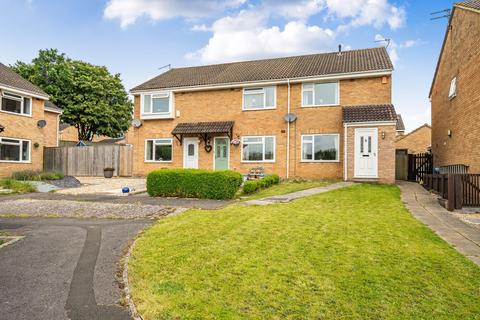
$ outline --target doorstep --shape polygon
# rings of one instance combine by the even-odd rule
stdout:
[[[357,182],[361,182],[366,183],[371,182],[369,183],[375,182],[379,182],[379,178],[366,178],[354,177],[352,180],[352,181]]]

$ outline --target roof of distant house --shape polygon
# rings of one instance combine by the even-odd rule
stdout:
[[[403,120],[401,114],[397,114],[397,119],[396,130],[399,131],[405,131],[405,128]]]
[[[45,101],[45,110],[57,113],[61,113],[63,110],[50,101]]]
[[[417,132],[421,129],[424,128],[431,129],[431,126],[428,124],[426,123],[417,128],[407,134],[397,137],[397,141],[401,140]]]
[[[19,90],[48,99],[48,94],[38,87],[22,77],[4,64],[0,63],[0,87],[5,87]]]
[[[480,10],[480,0],[471,0],[469,1],[463,1],[454,3],[455,6],[457,6],[469,8],[477,10]]]
[[[397,121],[397,117],[394,106],[391,104],[374,104],[370,105],[359,105],[343,106],[343,120],[345,123],[366,122],[384,122]]]
[[[132,89],[132,92],[156,89],[178,88],[189,87],[220,85],[260,81],[271,81],[341,74],[386,71],[394,70],[387,51],[384,47],[366,49],[337,52],[315,54],[278,58],[227,63],[183,68],[174,68]]]

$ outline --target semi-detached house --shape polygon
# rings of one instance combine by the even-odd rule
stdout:
[[[172,69],[132,89],[134,97],[134,126],[127,134],[127,141],[134,146],[134,175],[145,175],[158,168],[180,168],[229,169],[244,173],[253,168],[263,167],[267,174],[275,173],[285,178],[336,178],[348,180],[365,180],[393,183],[395,174],[395,141],[397,116],[391,101],[391,79],[393,68],[385,47],[345,51]]]

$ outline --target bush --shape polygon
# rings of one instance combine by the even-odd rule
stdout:
[[[243,179],[241,174],[233,171],[216,171],[197,169],[161,169],[150,172],[147,178],[147,191],[150,196],[169,196],[193,198],[222,199],[229,199],[233,198],[240,187]]]
[[[12,179],[17,180],[23,181],[28,180],[32,181],[51,180],[59,180],[64,178],[64,174],[60,172],[46,172],[31,170],[23,170],[25,171],[20,171],[12,173]]]
[[[9,179],[2,179],[4,180],[0,180],[0,187],[5,189],[9,189],[13,190],[13,193],[29,193],[36,192],[36,188],[28,183],[20,182],[15,180]]]
[[[268,175],[259,180],[250,180],[245,182],[243,188],[243,193],[246,194],[251,194],[263,189],[270,187],[272,185],[277,184],[281,181],[278,175]]]

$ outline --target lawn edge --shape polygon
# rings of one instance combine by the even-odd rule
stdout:
[[[138,311],[133,300],[130,288],[129,287],[129,276],[128,267],[130,258],[137,241],[141,238],[141,234],[146,230],[144,229],[137,234],[135,238],[131,243],[123,259],[123,269],[122,276],[124,296],[127,305],[130,313],[133,319],[134,320],[143,320],[143,318]]]

